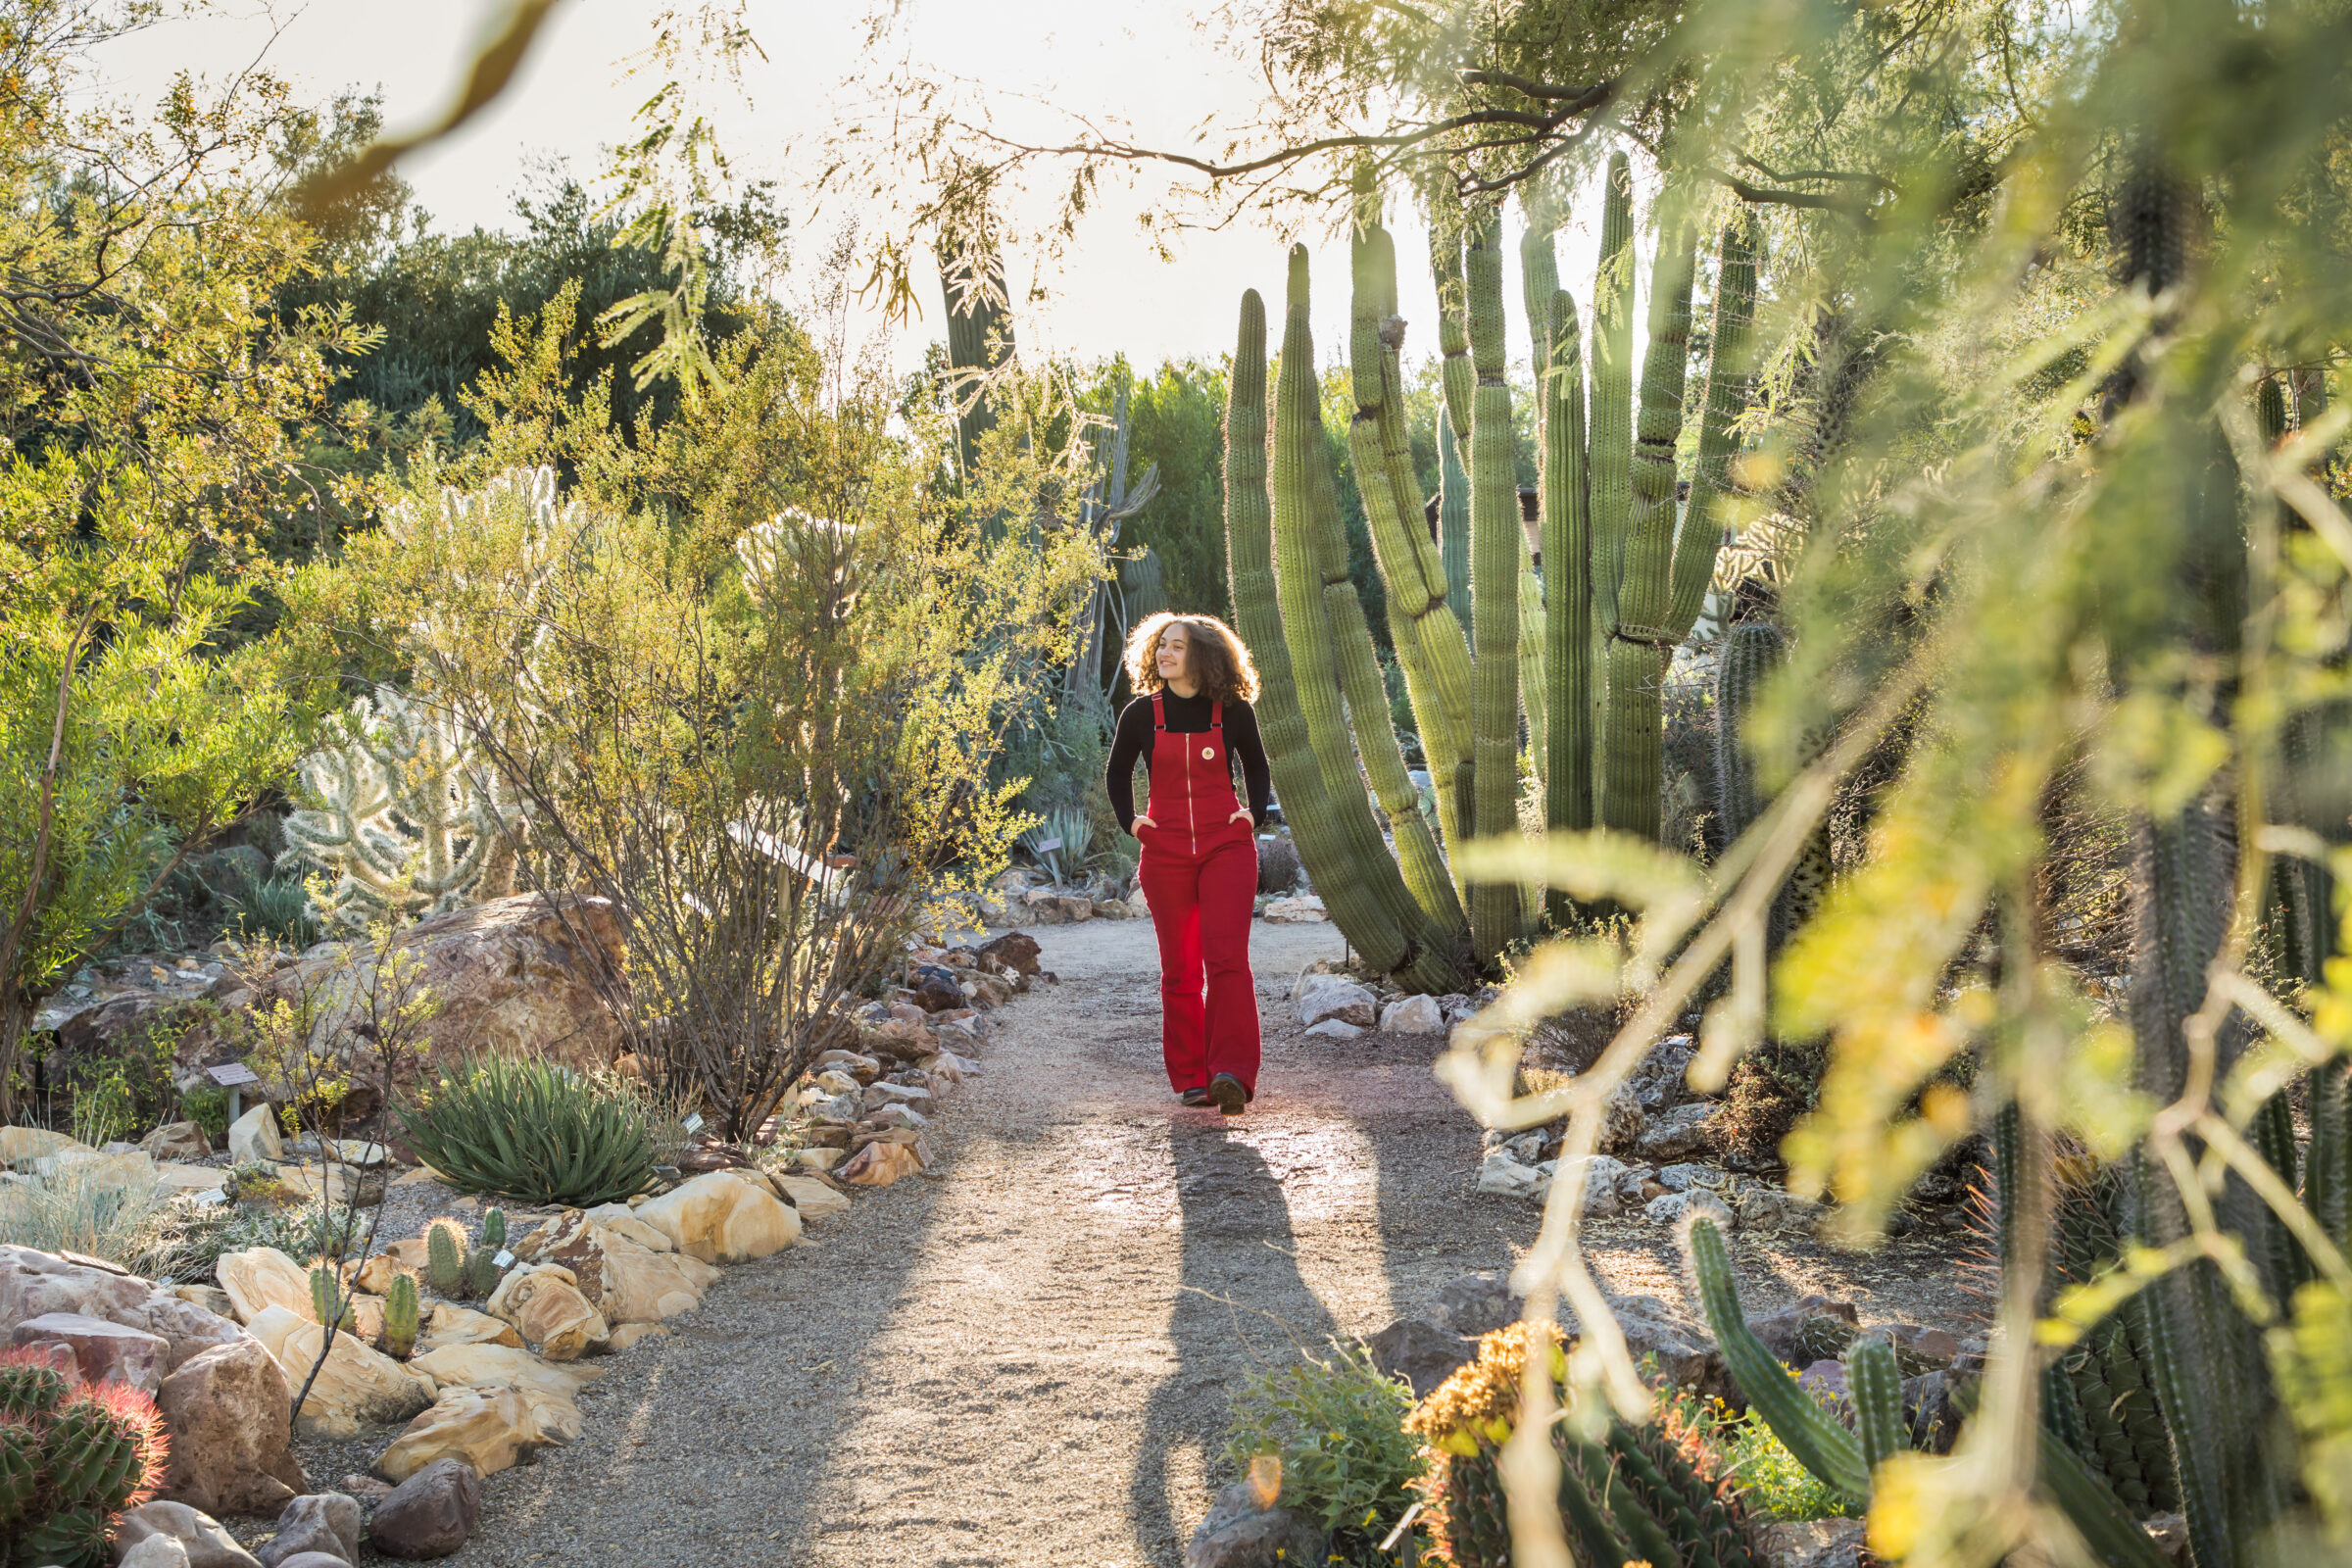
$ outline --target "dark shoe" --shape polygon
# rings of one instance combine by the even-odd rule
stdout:
[[[1203,1106],[1209,1102],[1209,1091],[1203,1087],[1196,1087],[1183,1090],[1179,1098],[1183,1105],[1190,1107]]]
[[[1241,1115],[1250,1097],[1249,1092],[1237,1077],[1229,1073],[1218,1073],[1212,1080],[1206,1092],[1209,1099],[1213,1100],[1222,1113],[1228,1117]]]

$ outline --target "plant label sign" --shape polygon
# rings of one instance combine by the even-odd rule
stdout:
[[[228,1088],[260,1082],[257,1075],[247,1066],[240,1062],[232,1062],[206,1068],[207,1076],[220,1087]]]
[[[494,1266],[503,1269],[510,1267],[514,1262],[514,1255],[510,1250],[502,1250],[494,1256],[493,1261]]]
[[[1063,841],[1059,836],[1039,841],[1034,848],[1037,853],[1044,854],[1058,851],[1063,848]]]
[[[681,1125],[684,1132],[692,1134],[700,1131],[704,1124],[704,1117],[699,1111],[688,1116]]]

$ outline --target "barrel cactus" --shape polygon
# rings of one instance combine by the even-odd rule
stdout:
[[[121,1383],[84,1385],[78,1376],[44,1362],[37,1351],[0,1353],[0,1536],[14,1544],[12,1562],[73,1568],[102,1568],[113,1560],[111,1542],[117,1517],[151,1496],[163,1478],[167,1445],[161,1418],[151,1397]]]
[[[414,1352],[419,1329],[419,1306],[416,1283],[413,1275],[403,1272],[395,1277],[387,1293],[381,1346],[385,1353],[396,1359],[405,1360]]]
[[[454,1218],[442,1217],[431,1221],[425,1232],[427,1247],[427,1282],[436,1293],[446,1298],[456,1298],[464,1289],[464,1266],[470,1240],[464,1226]]]

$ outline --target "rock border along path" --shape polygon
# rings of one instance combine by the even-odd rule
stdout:
[[[809,1244],[735,1268],[666,1339],[643,1342],[578,1396],[591,1436],[487,1487],[481,1532],[449,1562],[466,1568],[557,1562],[685,1568],[723,1562],[817,1568],[1175,1565],[1215,1491],[1228,1397],[1254,1366],[1277,1364],[1333,1334],[1369,1335],[1465,1271],[1497,1266],[1532,1239],[1541,1213],[1531,1202],[1474,1194],[1480,1133],[1429,1072],[1442,1040],[1375,1034],[1342,1044],[1302,1038],[1287,1000],[1298,969],[1343,952],[1336,928],[1256,924],[1252,937],[1268,1043],[1260,1102],[1236,1123],[1175,1105],[1158,1063],[1155,950],[1148,920],[1039,929],[1043,965],[1062,977],[1004,1010],[983,1063],[934,1132],[945,1155],[934,1173],[856,1196],[851,1214],[811,1225]],[[1922,1300],[1951,1302],[1934,1260],[1891,1251],[1863,1262],[1793,1243],[1742,1272],[1751,1311],[1812,1290],[1863,1300],[1866,1315],[1919,1315]],[[1668,1244],[1651,1231],[1599,1226],[1593,1251],[1611,1289],[1683,1298]]]

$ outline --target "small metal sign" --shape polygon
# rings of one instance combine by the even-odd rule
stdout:
[[[207,1075],[218,1085],[224,1088],[260,1082],[257,1074],[242,1062],[231,1062],[206,1068]]]
[[[514,1260],[514,1255],[511,1250],[503,1250],[493,1257],[493,1264],[502,1269],[511,1266]]]
[[[689,1134],[699,1132],[706,1122],[700,1111],[687,1116],[682,1125],[683,1131]]]
[[[1039,854],[1046,854],[1061,850],[1063,846],[1063,841],[1059,836],[1039,841],[1034,847],[1035,852]]]

